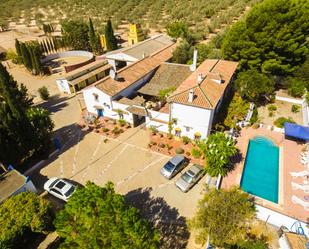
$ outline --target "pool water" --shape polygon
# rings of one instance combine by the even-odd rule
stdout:
[[[265,137],[257,136],[250,140],[249,143],[243,172],[241,182],[241,188],[248,193],[276,203],[278,203],[278,184],[279,162],[279,148],[271,141]]]

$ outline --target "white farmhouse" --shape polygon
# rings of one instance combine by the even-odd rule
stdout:
[[[162,49],[167,46],[174,44],[171,38],[165,35],[160,34],[143,41],[127,47],[119,49],[109,52],[102,56],[102,58],[107,59],[109,64],[113,66],[114,70],[117,70],[121,68],[129,65],[151,55],[152,54]]]
[[[218,111],[238,64],[237,62],[221,60],[206,60],[200,66],[196,68],[196,54],[192,65],[182,65],[168,62],[172,56],[172,52],[176,45],[172,44],[165,47],[158,52],[125,67],[116,73],[115,71],[105,78],[84,89],[83,94],[86,106],[88,112],[100,116],[104,116],[115,119],[123,119],[135,126],[145,122],[145,127],[154,127],[160,131],[165,133],[170,132],[177,136],[187,136],[191,138],[206,138],[211,131],[214,116]]]

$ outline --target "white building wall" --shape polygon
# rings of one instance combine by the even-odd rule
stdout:
[[[284,226],[292,232],[297,232],[296,230],[297,226],[301,226],[303,228],[304,232],[307,237],[309,236],[309,230],[307,226],[304,222],[299,221],[295,219],[279,213],[272,210],[256,204],[257,214],[257,218],[273,225],[279,227]]]
[[[126,110],[127,107],[129,107],[129,105],[122,104],[115,101],[112,101],[112,110],[116,110],[119,109],[125,112],[123,114],[123,119],[127,122],[131,124],[133,124],[133,115],[127,111]],[[117,119],[118,121],[119,117],[119,114],[117,112],[113,111],[111,111],[110,113],[109,111],[110,118]]]
[[[104,115],[105,116],[109,116],[109,113],[112,112],[112,108],[111,97],[95,87],[89,87],[91,88],[87,88],[82,91],[86,107],[88,112],[95,114],[97,114],[97,109],[94,107],[98,106],[102,107]],[[98,96],[97,101],[95,98],[95,94],[99,95]]]
[[[168,133],[168,126],[166,123],[158,122],[150,119],[153,119],[160,120],[164,122],[169,122],[169,114],[165,113],[158,112],[156,111],[148,110],[149,116],[151,117],[146,117],[146,127],[148,128],[152,126],[156,127],[160,132]]]
[[[58,88],[61,91],[59,92],[66,93],[71,94],[71,93],[68,81],[65,79],[57,79],[56,81]]]
[[[178,126],[181,130],[181,136],[187,136],[193,139],[196,132],[198,132],[201,134],[201,138],[206,138],[209,134],[211,129],[213,117],[213,110],[190,106],[185,105],[176,103],[172,103],[170,107],[171,113],[171,119],[177,119],[177,123],[173,127],[173,131]]]

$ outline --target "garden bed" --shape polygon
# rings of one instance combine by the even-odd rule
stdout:
[[[170,156],[174,156],[177,154],[182,154],[187,158],[189,159],[191,163],[194,163],[199,164],[203,166],[205,165],[205,160],[203,154],[200,152],[195,144],[195,141],[190,140],[187,138],[183,138],[172,136],[167,135],[169,134],[158,133],[154,134],[150,132],[150,141],[148,145],[149,148],[154,151],[157,152]],[[192,156],[192,149],[195,148],[193,154]],[[195,151],[197,150],[198,152]]]
[[[93,123],[88,125],[82,120],[79,125],[83,128],[91,129],[95,132],[106,136],[112,138],[116,138],[127,130],[131,128],[131,125],[124,120],[120,119],[120,120],[111,119],[106,117],[103,117],[95,119]]]

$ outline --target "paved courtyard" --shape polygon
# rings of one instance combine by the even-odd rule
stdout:
[[[88,181],[92,181],[101,186],[110,181],[114,183],[117,191],[130,197],[133,197],[147,190],[152,197],[163,197],[169,206],[176,208],[181,216],[192,217],[195,211],[196,204],[204,187],[203,184],[206,181],[203,179],[187,193],[182,193],[175,185],[175,181],[178,179],[179,175],[172,180],[168,180],[162,177],[159,172],[163,164],[170,159],[169,157],[152,151],[147,148],[148,139],[148,135],[146,131],[140,128],[131,129],[117,139],[111,139],[92,132],[88,133],[73,126],[66,139],[64,146],[59,154],[49,159],[46,166],[33,176],[34,182],[41,186],[47,178],[56,177],[63,177],[84,184]]]

